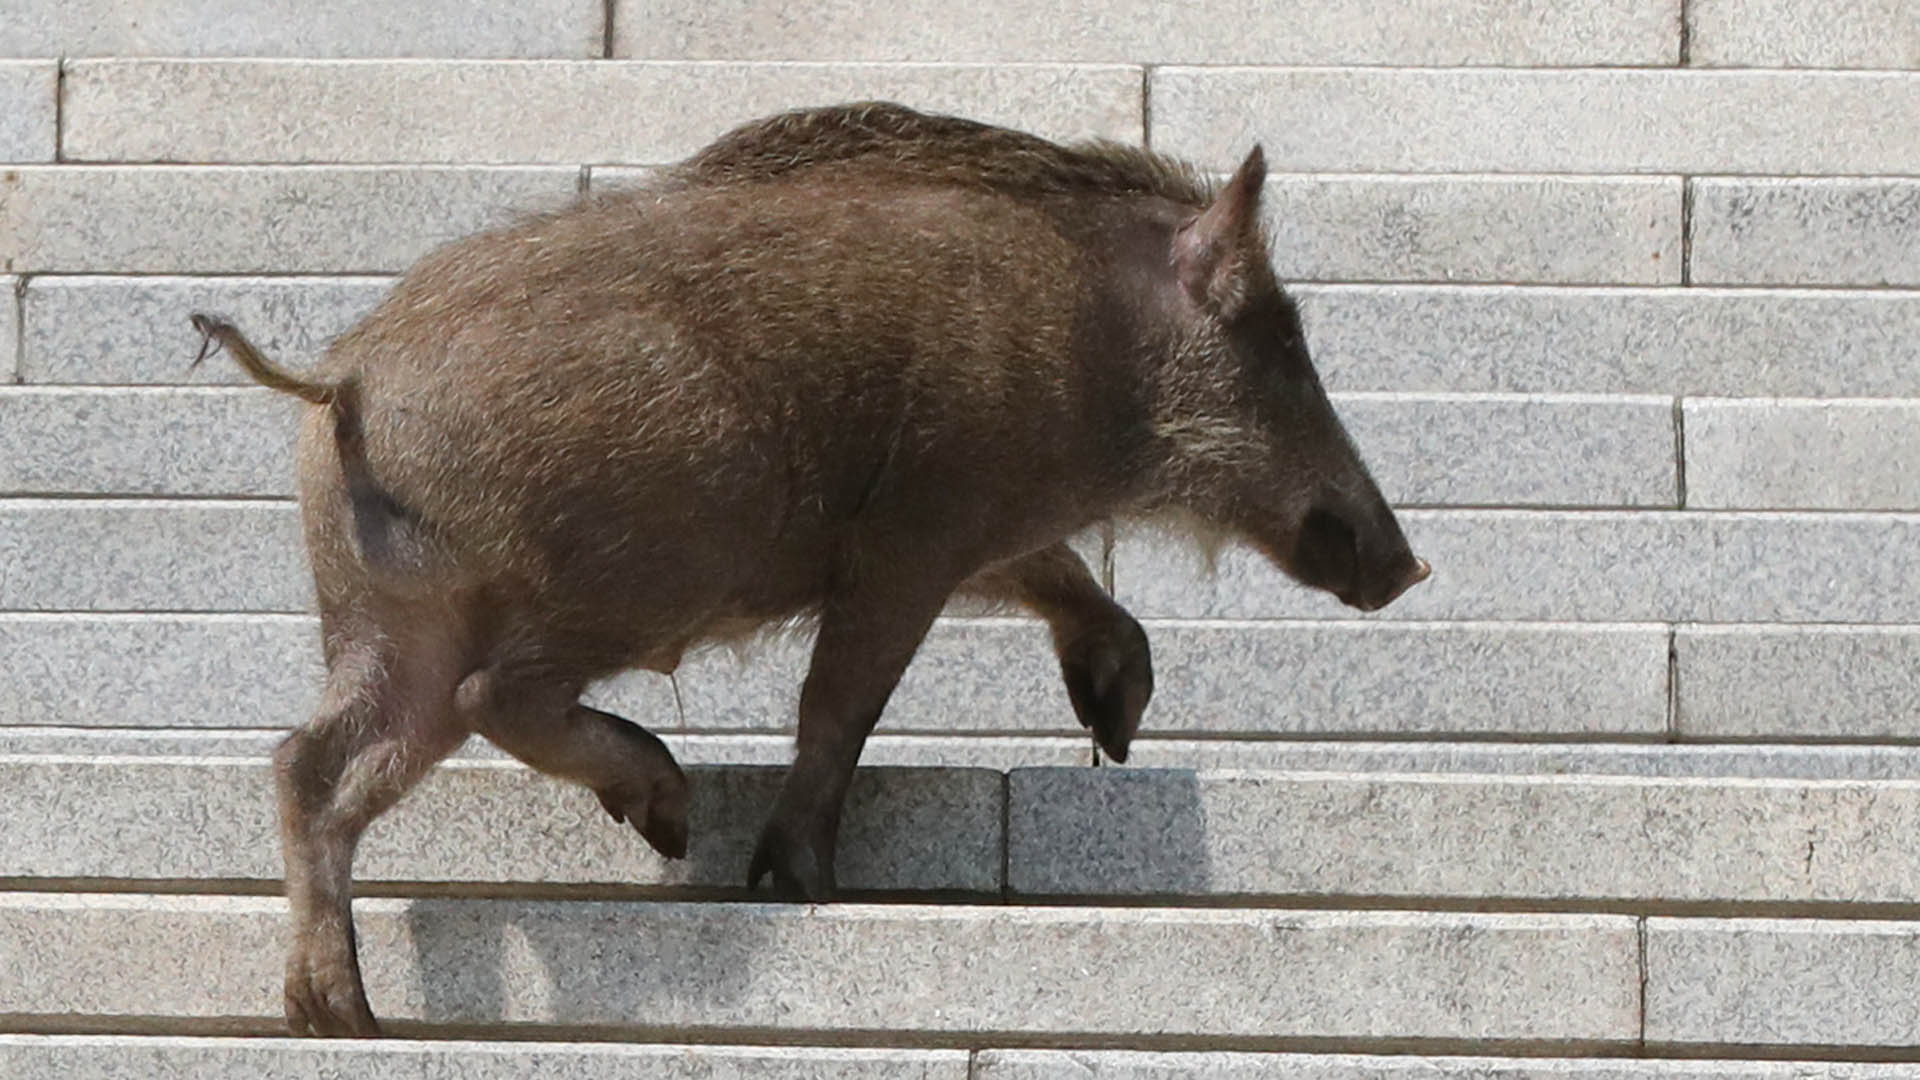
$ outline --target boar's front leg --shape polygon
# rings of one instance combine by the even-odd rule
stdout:
[[[992,568],[971,579],[964,588],[974,595],[1019,603],[1043,618],[1049,625],[1070,700],[1081,724],[1091,730],[1102,751],[1117,762],[1124,762],[1154,687],[1149,642],[1140,624],[1096,582],[1080,558],[1063,542]]]
[[[578,703],[579,685],[565,682],[518,681],[496,669],[483,669],[464,678],[455,695],[462,718],[478,733],[535,770],[580,784],[593,791],[614,822],[629,824],[659,853],[670,858],[684,858],[688,843],[688,780],[661,739],[622,717]]]
[[[770,872],[781,892],[814,902],[831,899],[835,890],[834,855],[841,810],[860,754],[891,693],[948,596],[952,584],[898,580],[896,575],[878,574],[862,579],[855,587],[833,593],[823,607],[810,667],[800,695],[796,756],[751,861],[748,874],[748,888],[754,888]],[[897,560],[903,570],[911,570],[911,560]]]

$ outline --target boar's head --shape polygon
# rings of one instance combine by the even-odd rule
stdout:
[[[1275,280],[1258,207],[1266,166],[1257,146],[1207,207],[1176,224],[1167,273],[1158,274],[1156,307],[1168,314],[1173,345],[1155,416],[1169,464],[1171,501],[1254,545],[1293,578],[1366,612],[1380,609],[1429,575],[1429,564],[1413,555],[1400,526],[1331,406],[1310,358],[1298,310]]]

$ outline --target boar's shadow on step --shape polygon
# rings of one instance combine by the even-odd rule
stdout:
[[[1206,812],[1194,770],[1105,766],[1097,769],[1048,768],[1017,770],[1011,777],[1008,823],[1009,891],[1014,898],[1140,901],[1211,897],[1214,893]]]

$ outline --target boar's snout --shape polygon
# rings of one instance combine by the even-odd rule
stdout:
[[[1358,514],[1337,504],[1317,506],[1306,513],[1291,558],[1282,564],[1301,583],[1330,592],[1346,605],[1367,612],[1380,610],[1431,575],[1431,565],[1413,554],[1391,510],[1382,502]]]
[[[1376,601],[1369,600],[1352,605],[1366,611],[1375,611],[1390,604],[1406,591],[1431,576],[1432,568],[1425,559],[1414,557],[1411,568],[1400,576],[1398,582]]]

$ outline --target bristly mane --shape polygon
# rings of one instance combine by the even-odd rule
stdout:
[[[1213,185],[1191,165],[1138,148],[1100,139],[1066,146],[1029,134],[951,116],[928,114],[888,102],[865,102],[788,112],[738,126],[661,177],[669,186],[749,183],[827,164],[860,160],[1012,193],[1085,193],[1156,196],[1200,208],[1212,200]]]

